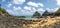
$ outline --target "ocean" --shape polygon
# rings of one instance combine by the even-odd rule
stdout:
[[[37,18],[32,18],[32,16],[25,16],[26,18],[21,18],[21,19],[25,19],[25,20],[32,20]],[[19,18],[20,19],[20,18]]]

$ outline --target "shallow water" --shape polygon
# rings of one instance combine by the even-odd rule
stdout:
[[[37,18],[35,18],[23,18],[27,20],[33,20]]]
[[[20,19],[31,20],[37,19],[35,18],[17,18]]]
[[[37,18],[32,18],[32,16],[26,16],[26,18],[17,18],[20,19],[31,20],[33,20]]]

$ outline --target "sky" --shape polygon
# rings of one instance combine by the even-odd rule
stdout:
[[[60,9],[60,0],[0,0],[1,7],[5,9],[10,15],[21,16],[30,16],[34,14],[35,12],[36,11],[37,11],[41,14],[46,11],[45,10],[49,11],[47,12],[54,12],[58,10],[59,7]]]

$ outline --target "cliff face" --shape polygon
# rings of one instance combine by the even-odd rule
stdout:
[[[15,17],[15,16],[10,16],[8,13],[4,13],[0,10],[0,28],[17,28],[19,25],[23,23],[20,23],[20,22],[22,22],[21,20],[18,20],[18,17]],[[20,23],[20,24],[19,24]],[[22,26],[22,25],[21,25]]]
[[[3,14],[1,11],[0,16],[0,28],[18,28],[20,25],[21,24],[21,27],[23,25],[21,20],[18,20],[17,17],[12,16],[8,16],[10,15],[6,13]],[[20,22],[21,22],[22,23],[20,23]]]
[[[6,14],[2,15],[2,13],[0,13],[1,14],[0,17],[0,28],[23,28],[24,23],[25,25],[30,24],[32,24],[32,21],[30,20],[18,19],[18,17],[10,16]]]

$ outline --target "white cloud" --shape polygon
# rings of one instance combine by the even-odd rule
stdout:
[[[29,11],[26,11],[27,16],[28,15],[32,15],[33,13]]]
[[[32,10],[28,11],[30,7],[26,6],[25,7],[24,6],[25,10],[20,7],[18,7],[14,6],[13,9],[13,10],[16,14],[16,15],[20,14],[21,13],[21,15],[31,15],[31,12],[30,11]],[[20,12],[20,13],[19,13],[19,12]]]
[[[43,7],[45,6],[41,3],[38,3],[39,6]]]
[[[55,13],[59,8],[54,8],[55,10],[54,9]]]
[[[54,9],[48,8],[45,9],[49,12],[54,12],[58,10],[58,8],[52,8]]]
[[[8,10],[6,11],[10,14],[15,14],[14,11],[10,10]]]
[[[36,8],[33,7],[32,9],[35,11],[36,11]]]
[[[12,5],[10,2],[7,6],[7,7],[11,7]]]
[[[25,6],[24,9],[26,10],[22,10],[22,13],[28,15],[32,15],[36,10],[36,8],[35,7]]]
[[[42,8],[38,8],[32,7],[25,6],[24,9],[28,11],[29,10],[30,10],[29,13],[33,13],[37,11],[40,12],[44,12],[46,11]],[[23,12],[24,12],[24,11],[23,10]],[[25,11],[25,13],[26,13],[26,12]]]
[[[21,9],[22,15],[32,15],[32,13],[30,11],[22,10]]]
[[[49,12],[54,12],[54,9],[48,8],[45,9]]]
[[[16,4],[22,4],[27,0],[13,0],[13,3]]]
[[[44,12],[46,11],[42,8],[40,8],[36,11],[43,12]]]
[[[32,7],[32,8],[31,12],[35,13],[33,12],[37,11],[36,8]]]
[[[35,2],[34,2],[28,2],[27,4],[31,6],[39,7],[38,6]]]
[[[25,6],[24,9],[27,10],[31,10],[31,7]]]
[[[27,13],[27,11],[25,10],[21,10],[21,14],[26,15]]]
[[[46,8],[46,9],[49,13],[51,10],[50,8]]]
[[[60,0],[55,0],[57,1],[57,5],[60,6]]]
[[[22,14],[25,14],[27,12],[25,10],[21,10]]]
[[[36,10],[36,8],[35,7],[25,6],[24,9],[30,12],[35,12]]]
[[[19,12],[12,10],[7,10],[7,11],[10,15],[19,16]]]
[[[45,6],[41,3],[37,3],[33,2],[28,2],[27,5],[37,7],[41,6],[41,7]]]
[[[15,7],[14,5],[13,10],[15,11],[23,9],[20,7]]]

